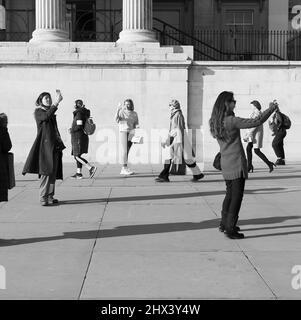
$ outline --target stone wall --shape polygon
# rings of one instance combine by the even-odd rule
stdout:
[[[9,130],[11,134],[16,161],[24,161],[34,140],[36,132],[36,127],[33,115],[37,96],[42,92],[47,91],[54,95],[57,88],[61,89],[64,99],[57,112],[57,117],[60,131],[67,148],[64,161],[72,161],[70,154],[70,136],[67,129],[71,126],[75,99],[82,99],[91,112],[98,129],[96,134],[91,136],[89,159],[94,160],[105,161],[103,158],[99,159],[101,150],[105,149],[104,134],[109,132],[111,142],[109,151],[114,159],[115,150],[114,139],[118,139],[118,130],[114,119],[118,103],[127,98],[133,99],[140,119],[140,127],[145,130],[148,137],[145,145],[136,148],[138,153],[141,148],[155,147],[156,153],[160,151],[158,140],[151,135],[153,129],[168,129],[170,113],[168,104],[171,98],[178,99],[182,104],[185,115],[187,115],[188,79],[188,68],[191,63],[192,53],[192,47],[160,47],[158,43],[128,46],[124,47],[111,43],[76,43],[72,42],[45,47],[32,46],[26,43],[1,43],[0,48],[0,89],[2,100],[0,111],[8,114],[9,120]]]
[[[209,133],[208,122],[215,99],[222,90],[234,91],[237,102],[236,114],[247,118],[251,112],[250,100],[258,99],[265,109],[271,100],[277,99],[282,111],[291,117],[293,124],[285,141],[288,160],[299,160],[301,156],[300,144],[301,114],[299,103],[301,99],[301,63],[279,62],[193,62],[191,65],[192,47],[159,47],[159,44],[151,44],[147,47],[132,46],[126,50],[113,43],[66,43],[57,48],[34,47],[23,43],[2,43],[0,47],[0,83],[1,103],[0,112],[6,112],[9,117],[9,128],[13,142],[16,161],[24,161],[35,137],[36,129],[33,114],[37,95],[45,90],[54,94],[57,88],[61,89],[64,99],[57,113],[59,127],[67,148],[64,159],[67,163],[72,160],[70,153],[70,137],[68,131],[72,121],[72,113],[75,99],[83,99],[86,105],[91,111],[98,128],[98,133],[92,136],[89,159],[102,161],[101,155],[107,147],[114,158],[114,140],[118,139],[118,132],[114,117],[118,103],[127,98],[132,98],[139,116],[141,128],[146,130],[147,138],[144,146],[136,146],[133,158],[139,158],[147,147],[149,152],[148,159],[152,162],[157,162],[157,154],[151,154],[154,147],[156,153],[160,153],[159,140],[151,134],[153,129],[167,129],[169,122],[169,101],[174,98],[179,100],[190,128],[199,129],[193,141],[197,144],[199,160],[211,161],[218,149],[218,145]],[[271,159],[275,158],[271,145],[272,137],[267,124],[265,124],[264,150]],[[107,144],[104,134],[111,132],[111,143]]]
[[[189,116],[188,120],[190,127],[199,128],[202,126],[204,131],[204,149],[205,160],[211,160],[218,150],[218,144],[210,135],[208,123],[211,113],[213,105],[219,93],[225,90],[234,92],[237,102],[237,106],[235,111],[238,116],[245,117],[249,116],[252,108],[250,104],[251,100],[257,100],[261,102],[264,110],[268,106],[269,102],[276,98],[279,103],[280,109],[292,119],[292,126],[287,135],[285,142],[286,158],[289,160],[300,160],[301,156],[301,110],[300,105],[301,93],[300,89],[301,83],[301,62],[280,62],[194,62],[189,74]],[[264,124],[264,151],[273,161],[275,158],[271,145],[273,139],[267,123]]]

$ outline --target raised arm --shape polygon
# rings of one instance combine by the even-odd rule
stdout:
[[[48,121],[52,115],[56,112],[58,108],[57,105],[53,105],[46,111],[40,108],[37,108],[35,111],[35,117],[37,121]]]
[[[119,107],[117,110],[115,117],[115,120],[118,124],[121,119],[122,121],[122,117],[120,115],[121,108]]]
[[[264,123],[270,116],[278,107],[276,104],[273,104],[259,116],[253,119],[251,118],[247,118],[233,117],[233,126],[237,128],[242,129],[253,128],[258,126]]]

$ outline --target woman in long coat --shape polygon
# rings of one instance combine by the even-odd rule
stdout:
[[[56,179],[63,179],[62,160],[62,151],[65,147],[60,136],[58,129],[55,112],[57,111],[59,104],[63,98],[58,90],[57,102],[53,104],[52,103],[51,95],[44,91],[38,98],[36,102],[37,109],[36,107],[34,114],[37,126],[37,135],[24,166],[22,174],[24,175],[27,173],[38,174],[40,178],[40,202],[42,206],[48,206],[48,204],[58,203],[58,199],[54,199],[55,187],[55,183]]]
[[[264,131],[263,124],[259,126],[254,128],[249,129],[246,136],[244,140],[249,143],[248,144],[246,150],[247,154],[248,164],[248,172],[252,171],[253,173],[254,168],[252,162],[252,150],[254,147],[254,151],[257,156],[263,161],[264,161],[269,168],[269,170],[271,173],[274,169],[275,164],[268,159],[260,150],[263,146],[263,137]],[[253,111],[250,117],[251,118],[255,118],[261,115],[261,106],[259,102],[255,100],[250,103],[254,106]]]
[[[8,121],[6,114],[2,113],[0,115],[0,202],[4,201],[8,201],[8,153],[10,150],[12,146],[9,134],[7,129],[7,125]]]
[[[218,97],[214,105],[209,123],[212,136],[217,140],[220,147],[222,174],[226,184],[226,194],[223,202],[221,214],[222,214],[219,229],[221,232],[225,232],[226,236],[231,239],[240,239],[244,238],[244,234],[237,232],[241,230],[237,225],[240,210],[244,194],[245,185],[245,181],[248,177],[247,161],[241,139],[240,129],[245,129],[257,127],[263,124],[278,107],[276,103],[270,103],[270,107],[257,117],[252,119],[236,117],[234,111],[236,104],[233,93],[224,91]]]
[[[181,110],[180,103],[176,100],[172,100],[169,105],[171,114],[170,121],[170,125],[168,137],[166,142],[162,143],[162,147],[169,146],[170,148],[170,159],[165,161],[164,168],[159,175],[155,180],[158,182],[169,182],[169,176],[170,170],[172,163],[178,165],[185,161],[186,166],[190,168],[193,174],[193,178],[192,181],[197,181],[203,178],[204,174],[201,172],[194,159],[194,154],[193,149],[186,132],[185,127],[185,120]]]
[[[85,123],[90,116],[90,110],[86,109],[84,104],[82,100],[79,99],[75,101],[75,110],[73,113],[73,119],[72,126],[70,129],[72,149],[72,154],[76,160],[77,166],[77,171],[71,178],[82,179],[82,166],[84,165],[89,171],[90,178],[93,178],[97,169],[95,166],[91,166],[87,160],[82,157],[82,154],[88,154],[89,139],[88,135],[84,132]]]

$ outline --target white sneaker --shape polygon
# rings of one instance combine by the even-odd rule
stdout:
[[[120,174],[123,175],[132,175],[135,173],[133,172],[127,168],[122,168]]]

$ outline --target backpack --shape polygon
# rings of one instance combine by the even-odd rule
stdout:
[[[291,121],[290,118],[286,115],[282,113],[281,112],[282,120],[282,127],[285,129],[290,129],[291,125]]]
[[[96,128],[96,126],[92,119],[92,117],[90,117],[86,119],[84,127],[84,131],[87,135],[91,135],[95,132]]]

